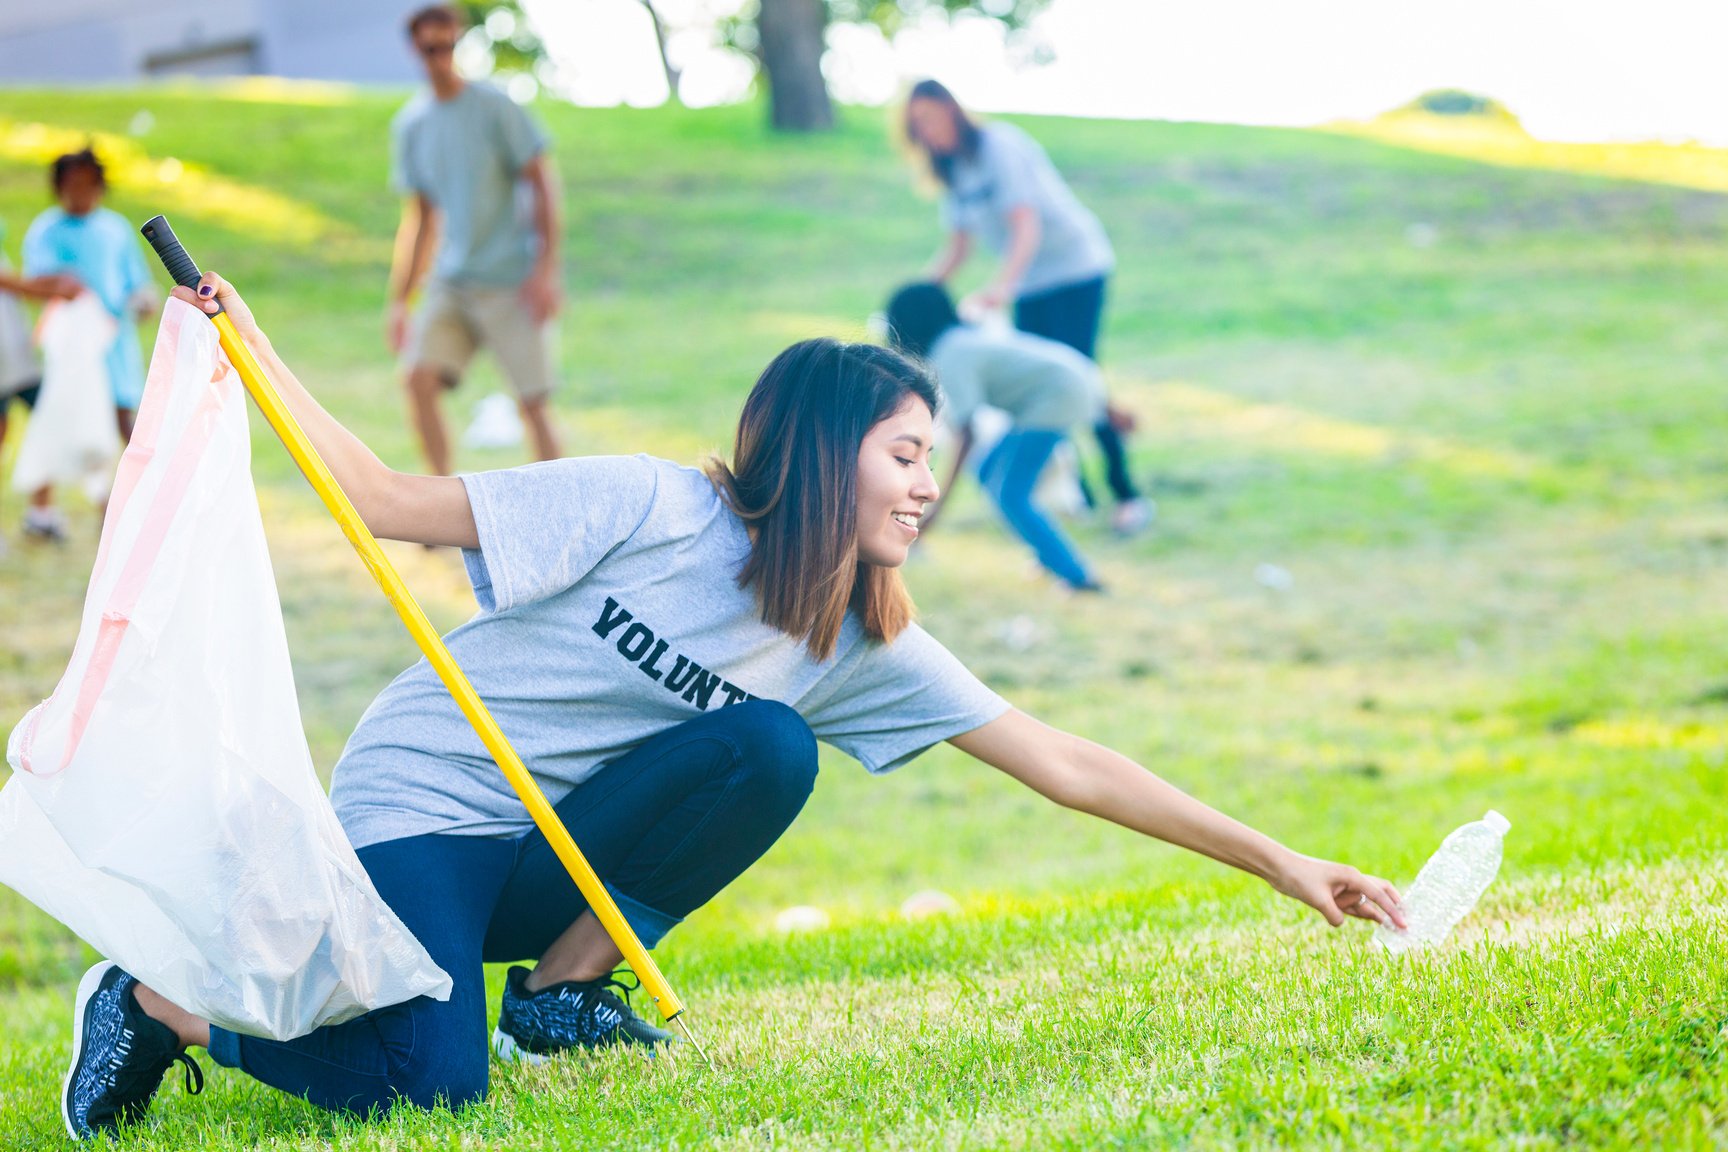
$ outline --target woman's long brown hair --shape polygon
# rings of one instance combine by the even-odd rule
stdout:
[[[889,642],[911,623],[915,609],[898,571],[860,561],[857,542],[857,466],[861,444],[871,428],[915,396],[936,413],[940,396],[931,377],[914,362],[884,347],[814,338],[786,349],[765,369],[744,403],[730,465],[716,458],[707,462],[708,477],[752,530],[752,549],[737,579],[740,587],[754,589],[764,622],[803,642],[812,657],[822,661],[833,655],[847,609],[858,611],[867,636]]]
[[[980,126],[964,109],[946,86],[933,79],[925,79],[916,83],[909,92],[903,112],[903,131],[906,139],[923,154],[931,173],[944,187],[952,188],[957,159],[976,157],[982,137]],[[927,100],[946,107],[954,119],[958,137],[956,153],[938,154],[919,138],[911,123],[910,110],[912,102],[920,99]]]

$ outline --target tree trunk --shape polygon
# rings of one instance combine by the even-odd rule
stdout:
[[[776,130],[805,132],[831,129],[835,123],[833,110],[820,64],[824,49],[824,33],[827,14],[825,0],[759,0],[760,8],[757,24],[762,65],[769,81],[772,125]]]
[[[653,23],[660,58],[672,101],[681,104],[680,87],[681,71],[674,67],[667,52],[668,33],[664,21],[652,0],[639,0],[650,16]]]

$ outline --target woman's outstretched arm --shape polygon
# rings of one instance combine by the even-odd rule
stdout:
[[[374,453],[316,402],[274,350],[239,294],[217,274],[205,273],[198,292],[177,286],[172,295],[208,313],[215,313],[219,301],[283,400],[374,536],[426,544],[478,548],[477,530],[465,487],[460,479],[395,472],[384,465]]]
[[[926,280],[944,285],[966,261],[969,255],[971,244],[969,234],[956,229],[950,231],[942,248],[930,261],[923,274]]]
[[[963,313],[973,310],[993,311],[1007,307],[1017,295],[1020,283],[1036,254],[1042,239],[1042,226],[1035,210],[1030,204],[1019,204],[1008,211],[1006,219],[1009,236],[1007,245],[995,275],[988,284],[968,296]]]
[[[1116,751],[1045,724],[1014,708],[1000,718],[948,741],[957,748],[993,766],[1055,802],[1207,856],[1265,879],[1275,890],[1311,906],[1336,927],[1348,916],[1404,927],[1400,896],[1389,883],[1345,865],[1302,855],[1193,798]]]

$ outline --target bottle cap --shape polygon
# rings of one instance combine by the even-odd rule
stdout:
[[[1494,810],[1489,810],[1483,818],[1482,823],[1494,832],[1503,835],[1510,830],[1510,822],[1501,814]]]

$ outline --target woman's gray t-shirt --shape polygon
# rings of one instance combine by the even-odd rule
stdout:
[[[942,201],[944,226],[974,236],[1000,255],[1009,242],[1008,214],[1019,205],[1031,205],[1040,223],[1040,244],[1016,292],[1028,296],[1108,274],[1114,268],[1114,254],[1099,219],[1075,197],[1041,146],[1018,127],[1000,121],[981,125],[978,149],[972,157],[958,157],[953,169],[953,183]]]
[[[554,804],[604,764],[665,729],[699,714],[753,698],[780,700],[800,713],[817,736],[879,773],[900,767],[934,744],[994,720],[1010,707],[916,624],[887,645],[867,638],[856,615],[849,612],[832,658],[814,661],[800,643],[762,622],[754,596],[735,581],[751,545],[745,527],[700,471],[645,456],[576,458],[463,477],[478,529],[480,548],[463,553],[480,611],[444,639],[535,779]],[[426,660],[398,675],[365,712],[335,769],[331,801],[354,847],[431,832],[518,837],[533,827],[521,803]]]

